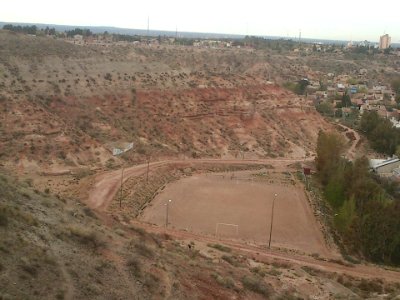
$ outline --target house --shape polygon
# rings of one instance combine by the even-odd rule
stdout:
[[[336,89],[333,87],[328,87],[327,89],[327,93],[328,97],[332,97],[335,96],[336,92]]]
[[[345,85],[341,83],[338,83],[337,86],[338,91],[340,92],[344,92],[345,90]]]
[[[357,86],[352,85],[351,87],[350,85],[350,92],[351,94],[355,94],[359,91],[358,90]]]
[[[395,117],[391,117],[390,120],[393,125],[393,127],[398,128],[400,128],[400,121],[398,121]]]
[[[370,159],[369,162],[370,167],[373,171],[374,172],[380,175],[391,175],[395,169],[399,168],[400,166],[400,159],[396,157],[392,157],[394,158],[384,159]]]
[[[325,91],[317,91],[316,94],[319,98],[327,98],[328,96],[327,92]]]
[[[363,68],[359,70],[359,75],[367,75],[368,71],[367,69]]]

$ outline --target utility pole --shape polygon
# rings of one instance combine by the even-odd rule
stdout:
[[[123,183],[124,167],[122,167],[121,178],[120,194],[120,198],[119,205],[121,209],[122,203],[122,197]]]
[[[147,166],[146,179],[146,183],[148,183],[149,173],[149,169],[150,157],[148,154],[147,159]]]
[[[271,245],[271,241],[272,233],[273,224],[274,208],[274,203],[277,196],[277,195],[275,192],[272,205],[271,216],[270,230],[269,241],[268,247],[270,250]]]
[[[149,17],[148,15],[147,24],[147,38],[149,38]]]
[[[165,203],[166,207],[166,221],[165,225],[166,229],[168,227],[169,219],[169,205],[172,201],[173,200],[168,200],[166,204]]]

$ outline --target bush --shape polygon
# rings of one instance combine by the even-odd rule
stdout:
[[[104,79],[109,80],[107,81],[112,81],[112,75],[110,73],[106,73],[106,76],[105,74]]]
[[[226,288],[227,288],[231,289],[235,287],[235,283],[233,279],[231,277],[227,277],[225,278],[219,275],[219,274],[214,273],[212,276],[216,281],[217,283]]]
[[[87,230],[87,229],[76,226],[71,226],[67,229],[69,229],[70,234],[74,237],[81,243],[85,245],[92,247],[93,251],[95,251],[105,246],[105,242],[96,232]]]
[[[266,297],[267,297],[271,294],[270,287],[261,279],[257,277],[253,276],[246,276],[242,278],[242,283],[245,288],[252,291],[260,294]]]
[[[83,168],[76,171],[76,173],[74,175],[75,178],[79,180],[88,176],[92,175],[94,172],[89,169],[85,168]]]
[[[145,237],[147,233],[143,228],[134,226],[133,225],[129,227],[132,231],[136,232],[139,236],[144,237]]]
[[[140,244],[136,244],[135,247],[136,252],[140,255],[149,258],[153,258],[154,256],[154,251],[149,247],[142,243]]]
[[[8,216],[7,212],[6,207],[0,207],[0,226],[6,227],[8,224]]]
[[[219,244],[209,244],[206,246],[212,247],[210,248],[214,248],[223,252],[228,252],[229,254],[232,250],[232,249],[226,246]]]
[[[381,293],[383,292],[383,288],[381,283],[377,281],[373,280],[370,280],[362,279],[360,283],[358,284],[358,288],[363,291],[369,293]]]
[[[140,262],[137,258],[133,257],[129,259],[128,260],[126,264],[131,274],[136,277],[141,277],[141,266]]]
[[[149,272],[146,276],[144,283],[144,286],[147,287],[148,290],[153,292],[159,287],[159,283],[160,279],[154,275],[150,273]]]
[[[84,207],[83,210],[84,214],[89,217],[96,219],[97,219],[97,217],[95,213],[88,207]]]
[[[232,256],[224,255],[220,257],[222,258],[222,259],[226,261],[230,264],[234,266],[238,266],[239,265],[237,260],[236,257]]]

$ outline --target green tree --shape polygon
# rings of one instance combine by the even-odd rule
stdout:
[[[343,107],[350,107],[352,105],[350,95],[349,96],[347,92],[345,92],[341,99],[342,108]]]
[[[333,108],[332,104],[331,104],[327,102],[323,102],[321,103],[316,105],[316,110],[320,113],[327,116],[332,116],[334,111],[333,112]]]
[[[330,177],[335,174],[337,168],[342,162],[343,158],[341,157],[344,152],[345,148],[345,144],[342,136],[335,133],[325,133],[320,131],[318,136],[317,145],[317,149],[316,166],[320,177],[323,184],[328,184]]]
[[[343,233],[349,230],[350,226],[353,222],[355,217],[356,217],[356,207],[355,200],[354,198],[350,198],[349,200],[343,202],[343,203],[338,212],[335,216],[334,220],[336,225],[339,230]]]
[[[361,130],[366,133],[367,136],[375,129],[379,122],[379,116],[376,111],[370,111],[372,112],[365,111],[361,119],[360,126]]]

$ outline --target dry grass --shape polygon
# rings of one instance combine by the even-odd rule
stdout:
[[[92,230],[89,230],[81,226],[77,225],[72,225],[67,227],[67,229],[70,235],[74,238],[81,243],[90,247],[94,252],[106,246],[106,242],[105,241],[98,233]]]

